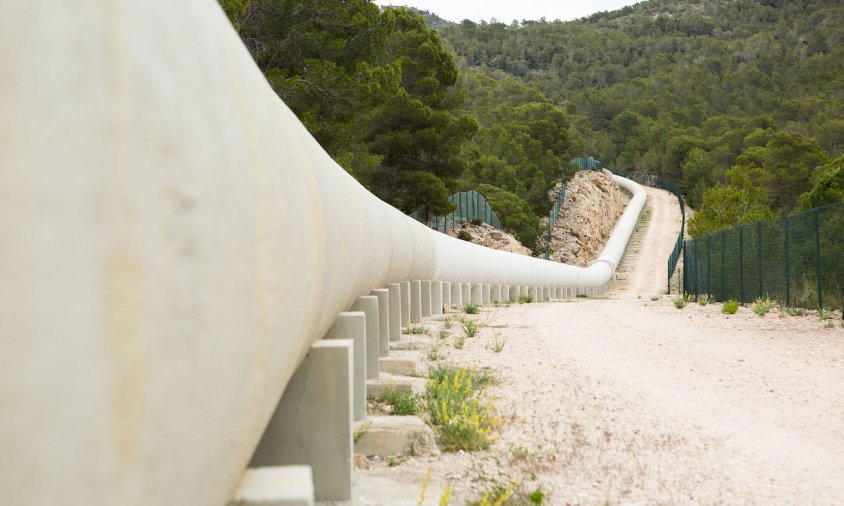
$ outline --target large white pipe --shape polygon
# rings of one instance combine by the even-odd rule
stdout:
[[[271,89],[214,0],[117,2],[0,2],[0,212],[0,438],[0,504],[136,505],[163,504],[221,504],[231,495],[286,384],[308,348],[357,297],[392,282],[429,279],[463,282],[600,286],[612,273],[589,274],[609,267],[576,268],[485,249],[435,233],[375,198],[329,158]]]

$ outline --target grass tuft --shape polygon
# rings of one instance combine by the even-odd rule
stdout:
[[[735,314],[739,307],[739,302],[734,300],[729,300],[724,303],[722,309],[722,313],[729,314]]]

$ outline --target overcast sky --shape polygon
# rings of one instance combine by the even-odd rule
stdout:
[[[475,21],[495,19],[508,24],[514,20],[537,20],[543,17],[550,22],[557,19],[565,21],[579,18],[590,15],[596,12],[617,10],[624,6],[634,4],[642,0],[491,0],[374,0],[377,5],[406,5],[431,12],[449,21],[459,22],[466,18]]]

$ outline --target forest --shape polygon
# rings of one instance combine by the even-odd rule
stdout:
[[[836,0],[653,0],[574,21],[447,22],[430,13],[403,8],[379,8],[367,0],[220,0],[224,8],[273,88],[332,156],[373,193],[407,213],[422,205],[439,214],[449,210],[448,194],[474,188],[487,197],[504,225],[529,247],[534,247],[540,220],[550,209],[549,189],[574,173],[567,160],[584,154],[595,156],[608,166],[654,174],[680,183],[689,205],[698,211],[689,232],[698,235],[754,220],[844,200],[844,4]]]

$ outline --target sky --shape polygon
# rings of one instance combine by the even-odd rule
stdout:
[[[543,17],[548,21],[558,20],[567,21],[590,15],[596,12],[617,10],[627,5],[632,5],[642,0],[480,0],[374,0],[377,5],[406,5],[431,12],[446,20],[457,22],[467,19],[475,21],[495,19],[508,24],[514,20],[538,20]]]

